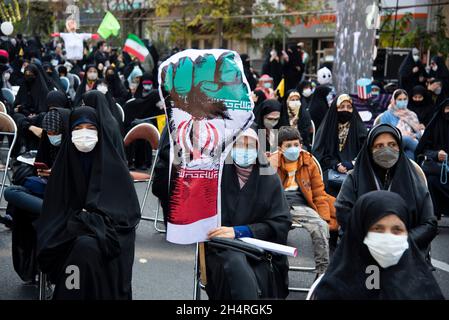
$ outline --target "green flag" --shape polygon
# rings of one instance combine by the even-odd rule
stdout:
[[[120,28],[120,25],[118,21],[111,12],[107,11],[107,12],[102,22],[99,27],[97,32],[103,39],[107,39],[108,37],[112,35],[114,36],[118,36]]]

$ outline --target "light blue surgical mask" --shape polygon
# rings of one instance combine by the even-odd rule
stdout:
[[[62,139],[62,134],[58,134],[60,135],[48,135],[49,142],[54,146],[56,146],[54,147],[60,146]]]
[[[257,150],[252,148],[251,149],[241,148],[233,148],[232,151],[231,155],[235,163],[236,164],[240,167],[246,168],[255,163],[257,158]]]
[[[143,85],[143,89],[147,91],[151,91],[153,87],[151,84],[149,85]]]
[[[300,152],[300,148],[298,147],[290,147],[283,151],[284,158],[285,157],[287,160],[292,161],[296,161],[299,157]]]
[[[267,82],[265,82],[264,85],[265,88],[271,88],[271,83]]]
[[[404,109],[406,108],[408,104],[408,100],[398,100],[400,101],[396,101],[396,105],[398,109]]]

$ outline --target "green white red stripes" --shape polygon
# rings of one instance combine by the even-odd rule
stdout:
[[[124,51],[136,57],[141,61],[145,61],[144,60],[149,53],[149,52],[145,45],[140,38],[133,34],[129,34],[127,39],[125,43],[123,51]]]

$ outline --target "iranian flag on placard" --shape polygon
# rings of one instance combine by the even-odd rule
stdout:
[[[129,34],[127,39],[125,43],[123,51],[124,51],[136,57],[142,62],[144,61],[149,52],[145,45],[140,38],[133,34]]]

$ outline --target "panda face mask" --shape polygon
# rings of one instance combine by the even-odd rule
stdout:
[[[317,71],[317,78],[320,85],[328,85],[332,84],[332,74],[330,70],[326,67],[324,67]]]

